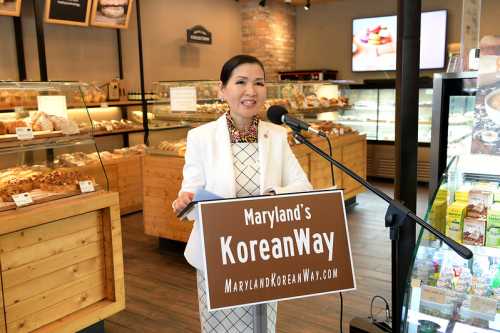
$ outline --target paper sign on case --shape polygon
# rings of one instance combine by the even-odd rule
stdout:
[[[68,118],[67,113],[66,96],[37,96],[38,110],[44,112],[48,115],[53,115]]]
[[[174,112],[187,112],[185,111],[191,112],[197,110],[197,106],[196,87],[170,87],[170,96],[171,110]]]

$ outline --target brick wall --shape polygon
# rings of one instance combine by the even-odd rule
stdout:
[[[295,69],[295,14],[295,7],[284,3],[282,0],[268,0],[265,7],[259,6],[259,0],[240,0],[242,24],[242,49],[243,53],[255,56],[261,60],[264,64],[266,72],[266,78],[269,80],[277,80],[277,72],[287,70],[291,70]]]

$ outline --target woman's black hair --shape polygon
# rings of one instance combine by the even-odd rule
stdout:
[[[225,87],[229,80],[235,68],[243,64],[255,64],[259,65],[264,72],[264,67],[261,61],[254,56],[246,55],[236,55],[230,59],[223,65],[220,76],[220,80]]]

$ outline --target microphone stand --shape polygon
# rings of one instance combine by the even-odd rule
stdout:
[[[385,226],[389,228],[392,248],[392,278],[391,282],[393,315],[392,316],[392,333],[399,333],[402,327],[401,325],[404,289],[409,271],[409,267],[410,257],[406,258],[403,257],[405,251],[402,251],[402,244],[399,240],[399,228],[409,222],[415,222],[423,228],[444,242],[458,254],[465,259],[471,259],[473,255],[471,250],[448,237],[416,215],[401,203],[393,199],[372,185],[360,176],[324,152],[300,134],[300,128],[291,127],[293,131],[293,135],[296,140],[305,145],[351,177],[371,192],[375,194],[389,204],[385,217]],[[399,264],[401,260],[406,260],[409,262],[401,268]]]

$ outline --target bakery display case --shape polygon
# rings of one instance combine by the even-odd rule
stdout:
[[[430,190],[433,191],[437,188],[437,184],[449,161],[451,156],[467,154],[471,151],[473,124],[475,118],[474,109],[476,101],[476,97],[478,78],[478,72],[464,72],[460,73],[440,73],[434,74],[433,88],[431,155],[432,159],[430,183]]]
[[[0,82],[0,93],[3,97],[2,102],[5,106],[0,115],[0,191],[0,211],[15,209],[18,206],[40,203],[89,192],[108,189],[106,176],[92,136],[93,130],[92,123],[86,110],[80,85],[72,83],[26,83]],[[84,163],[72,163],[67,157],[72,153],[89,155]],[[77,107],[69,110],[68,106]],[[82,110],[77,113],[73,110]]]
[[[95,144],[92,139],[77,140],[73,139],[56,141],[52,140],[34,145],[4,148],[0,150],[0,211],[11,210],[21,206],[40,203],[85,193],[108,189],[108,185],[100,157],[96,150]],[[76,160],[71,156],[80,156],[85,155],[85,159]]]
[[[120,205],[118,193],[108,191],[108,179],[94,140],[92,122],[86,110],[81,87],[78,83],[34,82],[21,83],[0,82],[0,92],[3,105],[0,113],[3,132],[0,136],[0,268],[1,291],[0,332],[73,332],[82,330],[124,309],[125,303],[122,244],[121,239]]]
[[[471,260],[463,259],[447,246],[426,231],[420,231],[405,297],[405,308],[403,322],[407,322],[405,332],[422,332],[425,327],[430,332],[497,332],[500,328],[500,179],[498,172],[499,156],[487,155],[461,155],[452,157],[430,203],[425,220],[443,233],[466,246],[474,252]]]
[[[351,126],[362,133],[367,135],[368,140],[387,142],[394,142],[395,138],[395,110],[396,90],[391,88],[365,88],[361,86],[352,86],[351,89],[344,90],[352,106],[350,110],[340,110],[337,119],[339,123]],[[418,139],[419,143],[430,143],[431,131],[432,107],[432,98],[433,90],[430,88],[420,88],[418,109],[419,115]]]
[[[384,80],[379,82],[356,85],[352,85],[342,91],[349,101],[351,107],[347,109],[341,109],[336,112],[318,115],[318,119],[329,119],[353,128],[361,133],[366,135],[368,140],[368,176],[393,179],[395,175],[395,161],[394,156],[396,93],[393,81]],[[418,146],[417,175],[418,181],[427,182],[430,178],[430,149],[433,90],[432,85],[424,80],[420,85],[418,110],[419,114],[418,125]]]
[[[160,98],[151,105],[148,114],[148,123],[151,128],[163,127],[174,121],[183,122],[205,122],[214,120],[229,109],[228,105],[219,98],[219,81],[162,81],[153,83],[155,92]],[[271,105],[284,105],[291,113],[308,114],[313,114],[338,110],[348,107],[349,102],[343,93],[346,86],[326,81],[313,82],[309,81],[286,81],[284,82],[266,82],[267,98],[261,115],[265,118],[265,112]],[[175,102],[172,96],[172,91],[175,95]]]

